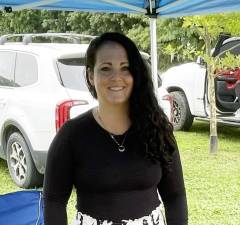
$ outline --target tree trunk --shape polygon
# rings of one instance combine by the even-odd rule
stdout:
[[[210,148],[210,153],[216,153],[218,148],[217,129],[216,110],[216,104],[215,91],[214,74],[215,66],[210,63],[209,62],[207,66],[208,76],[208,93],[210,105],[210,145],[209,150]],[[210,36],[208,33],[207,27],[205,31],[206,43],[206,51],[208,56],[211,57],[211,41]]]

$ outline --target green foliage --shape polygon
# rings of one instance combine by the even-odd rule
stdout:
[[[150,33],[149,26],[134,26],[133,28],[128,31],[127,35],[137,44],[139,49],[144,50],[142,51],[150,52]]]
[[[174,19],[158,19],[158,42],[161,43],[161,49],[158,49],[165,55],[169,55],[171,62],[177,61],[178,62],[182,62],[191,60],[191,61],[195,59],[201,51],[203,44],[203,40],[199,39],[198,33],[193,29],[189,29],[188,27],[184,27],[183,24],[184,21],[183,18],[178,18]]]
[[[227,52],[225,56],[222,58],[217,57],[216,61],[215,65],[216,63],[216,69],[219,70],[223,70],[236,69],[234,68],[240,67],[240,55],[234,55],[228,52]]]
[[[222,19],[218,21],[218,27],[219,25],[223,27],[223,31],[226,32],[231,33],[231,35],[240,35],[240,29],[239,25],[240,21],[240,13],[238,12],[234,12],[236,13],[231,13],[219,14],[222,16],[218,19]]]
[[[215,45],[217,39],[219,34],[223,32],[226,33],[230,33],[233,35],[239,35],[240,33],[240,29],[239,25],[240,21],[240,13],[218,13],[220,14],[215,14],[203,16],[194,16],[184,17],[183,20],[183,27],[190,29],[196,32],[197,32],[200,37],[200,38],[205,39],[206,37],[206,27],[208,30],[208,32],[210,36],[212,47]]]
[[[100,34],[104,32],[113,31],[123,33],[127,33],[128,30],[131,29],[134,24],[138,22],[138,19],[133,18],[132,16],[131,20],[128,16],[129,15],[121,14],[110,14],[98,13],[94,13],[96,14],[91,14],[90,21],[90,25],[91,23],[90,30],[89,28],[90,33]]]
[[[210,56],[207,54],[203,54],[202,57],[207,64],[212,65],[215,67],[215,66],[217,63],[217,58],[215,58],[211,56]]]
[[[211,49],[215,43],[220,32],[229,32],[235,35],[240,34],[240,27],[237,25],[240,21],[240,13],[234,13],[228,14],[224,14],[218,14],[203,16],[197,16],[185,17],[183,23],[183,27],[188,28],[195,30],[204,41],[206,46],[206,54],[203,55],[204,60],[210,65],[212,66],[213,71],[216,69],[223,69],[227,67],[234,68],[237,64],[239,67],[239,56],[234,56],[229,53],[226,54],[225,57],[220,57],[220,56],[213,58],[210,53]]]
[[[184,20],[183,27],[190,28],[194,30],[199,34],[202,39],[205,39],[206,33],[206,27],[207,27],[212,39],[217,37],[219,33],[223,32],[223,27],[221,26],[219,26],[219,21],[221,21],[221,14],[219,15],[215,15],[201,16],[197,16],[185,17]]]
[[[84,13],[86,12],[81,13],[75,12],[71,12],[73,13],[69,13],[68,17],[66,19],[67,22],[70,27],[70,30],[76,32],[76,33],[89,34],[89,32],[88,31],[91,26],[91,24],[89,18],[90,17],[89,13]],[[96,35],[95,33],[94,35]]]
[[[40,11],[28,10],[25,10],[16,12],[8,13],[0,13],[0,34],[13,33],[27,33],[42,32],[42,20],[41,13]]]
[[[41,11],[42,24],[41,24],[45,32],[65,32],[71,29],[67,22],[67,18],[69,14],[69,12],[61,11],[49,11],[43,10],[45,11]]]
[[[125,33],[125,34],[136,24],[142,25],[146,22],[142,21],[140,16],[136,16],[123,14],[117,14],[95,13],[83,13],[73,12],[68,15],[67,20],[68,25],[71,27],[71,30],[79,33],[83,33],[82,32],[94,35],[98,35],[105,32],[115,31],[116,32]]]

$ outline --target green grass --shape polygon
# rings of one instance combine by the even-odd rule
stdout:
[[[218,151],[216,155],[209,154],[209,126],[207,123],[195,122],[190,132],[176,132],[176,134],[181,154],[188,200],[189,214],[189,225],[239,225],[240,223],[240,138],[240,129],[223,126],[219,126],[218,131],[219,136]]]
[[[235,128],[223,126],[219,126],[218,131],[219,138],[217,154],[209,154],[209,124],[202,122],[195,122],[191,130],[187,132],[175,132],[181,155],[188,200],[189,216],[189,225],[240,225],[240,128]],[[13,183],[10,178],[7,169],[6,161],[0,160],[0,194],[6,193],[19,190]],[[75,212],[75,202],[76,196],[74,190],[69,202],[68,207],[69,221],[71,222]]]

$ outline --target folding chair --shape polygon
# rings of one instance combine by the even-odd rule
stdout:
[[[42,193],[39,191],[20,191],[18,192],[10,193],[2,195],[0,195],[0,224],[3,225],[44,225],[43,218],[43,212]]]

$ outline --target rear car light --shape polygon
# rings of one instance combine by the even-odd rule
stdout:
[[[56,131],[58,131],[63,124],[68,120],[70,119],[70,110],[73,106],[84,105],[88,104],[88,102],[84,100],[69,100],[59,103],[56,107],[55,115]]]
[[[170,95],[165,95],[161,98],[164,100],[165,100],[169,101],[170,105],[170,122],[173,123],[173,97]]]

